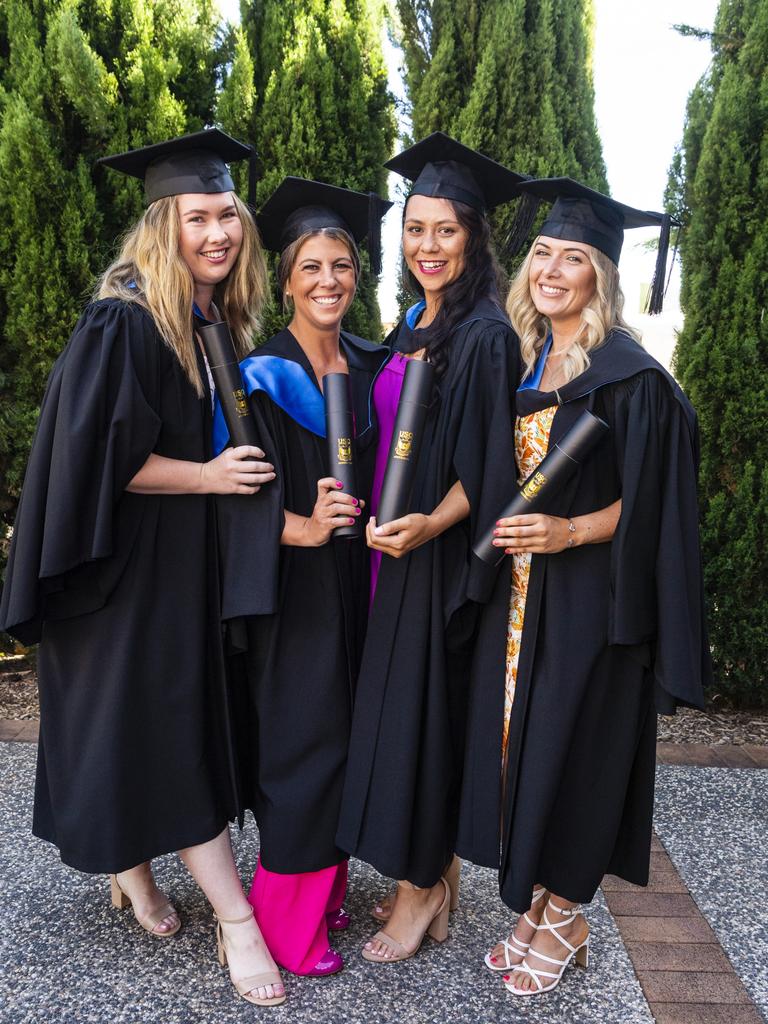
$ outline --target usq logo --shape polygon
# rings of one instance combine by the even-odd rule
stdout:
[[[537,471],[525,484],[521,491],[522,496],[529,501],[533,499],[546,482],[546,478],[541,472]]]
[[[235,405],[238,416],[245,417],[248,415],[248,406],[246,396],[243,388],[237,388],[233,390],[233,396],[235,400]]]
[[[352,461],[352,445],[351,438],[345,437],[339,437],[337,440],[337,460],[339,464],[350,464]]]
[[[413,432],[409,431],[399,431],[398,438],[394,454],[394,458],[401,460],[408,460],[411,455],[412,448]]]

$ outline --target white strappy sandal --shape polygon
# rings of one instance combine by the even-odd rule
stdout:
[[[498,943],[504,947],[504,965],[498,965],[492,961],[492,950],[485,955],[484,962],[488,969],[495,972],[506,972],[517,968],[529,949],[530,943],[523,942],[516,937],[513,931],[507,939],[503,939]],[[543,897],[547,890],[543,888],[535,888],[532,893],[531,908]],[[526,911],[521,917],[535,930],[538,926],[531,920]],[[515,964],[511,963],[510,956],[515,956],[521,958]]]
[[[522,997],[540,994],[550,991],[558,985],[567,966],[574,957],[577,964],[586,969],[588,965],[589,945],[589,934],[579,946],[573,946],[557,931],[571,923],[575,916],[581,912],[581,906],[565,909],[557,907],[550,900],[545,908],[542,921],[536,931],[550,931],[568,951],[566,960],[559,960],[533,950],[532,955],[545,962],[553,965],[559,969],[555,972],[533,968],[524,961],[515,967],[513,971],[522,972],[533,978],[536,988],[520,989],[510,980],[504,982],[505,987],[514,994]],[[565,920],[550,922],[547,913],[549,909],[563,916]],[[546,984],[542,983],[542,978],[552,979]]]

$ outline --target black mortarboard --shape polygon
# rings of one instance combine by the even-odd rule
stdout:
[[[123,153],[102,158],[98,162],[113,169],[144,181],[147,204],[161,198],[188,193],[214,193],[234,191],[234,184],[226,163],[245,159],[249,160],[248,202],[253,206],[258,169],[256,154],[253,147],[240,142],[218,129],[213,128],[183,136]]]
[[[409,195],[421,195],[459,201],[484,213],[519,195],[519,184],[528,177],[512,171],[497,162],[462,144],[441,132],[435,132],[387,162],[385,167],[414,182]]]
[[[358,243],[366,239],[373,273],[380,274],[380,221],[393,204],[374,193],[363,193],[311,180],[289,176],[284,179],[262,207],[256,219],[265,248],[280,253],[288,245],[307,232],[335,226],[345,231]]]
[[[602,252],[618,265],[625,229],[659,226],[661,230],[656,267],[649,302],[649,312],[656,313],[661,311],[665,287],[666,263],[671,225],[679,223],[668,214],[632,208],[567,177],[544,179],[535,179],[521,184],[521,191],[554,204],[538,234],[589,244]]]

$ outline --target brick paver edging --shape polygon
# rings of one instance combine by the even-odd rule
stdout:
[[[677,744],[664,742],[657,744],[657,758],[659,763],[669,765],[740,768],[759,768],[768,769],[768,747],[753,745],[743,745],[739,746],[731,744],[710,745],[691,743]],[[38,742],[39,721],[0,719],[0,741]]]
[[[39,721],[35,720],[24,720],[0,719],[0,742],[38,742],[39,730]]]
[[[638,887],[613,876],[604,876],[602,889],[657,1024],[762,1024],[762,1018],[708,923],[702,915],[658,837],[653,835],[649,884],[647,888]]]

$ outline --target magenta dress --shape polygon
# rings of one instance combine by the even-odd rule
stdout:
[[[375,382],[373,394],[375,410],[379,429],[374,476],[371,497],[371,515],[376,516],[383,485],[384,476],[406,367],[409,359],[399,352],[395,352],[379,374]],[[371,550],[370,605],[373,602],[382,555],[379,551]]]

